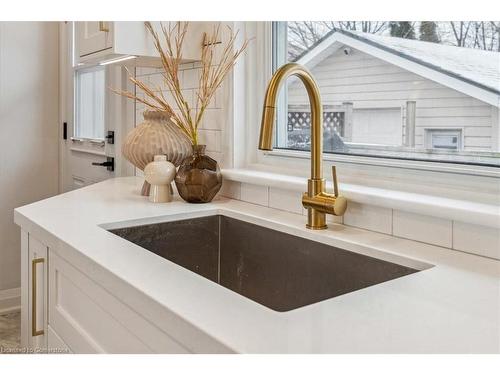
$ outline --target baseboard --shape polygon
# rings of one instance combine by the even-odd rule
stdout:
[[[20,310],[21,306],[21,287],[15,288],[10,289],[0,290],[0,314],[3,314],[13,312]]]

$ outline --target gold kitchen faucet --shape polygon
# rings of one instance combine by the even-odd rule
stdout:
[[[302,196],[302,204],[308,211],[308,217],[306,227],[312,229],[326,229],[326,213],[342,217],[348,204],[346,198],[338,194],[338,186],[335,165],[332,170],[334,190],[333,194],[326,192],[326,182],[322,175],[323,128],[322,124],[323,118],[322,107],[319,89],[316,82],[308,69],[298,63],[288,63],[279,68],[274,74],[268,85],[265,97],[260,132],[259,149],[271,151],[273,147],[273,130],[275,118],[277,100],[280,86],[289,76],[295,75],[301,80],[307,90],[311,111],[311,175],[308,181],[308,191]]]

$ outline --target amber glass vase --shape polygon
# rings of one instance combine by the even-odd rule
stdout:
[[[175,178],[175,183],[180,196],[186,201],[190,203],[206,203],[211,201],[220,189],[222,184],[222,176],[217,161],[206,155],[205,154],[206,145],[194,145],[192,155],[184,159],[179,167],[177,174]]]

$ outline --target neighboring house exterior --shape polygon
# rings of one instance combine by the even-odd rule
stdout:
[[[324,126],[335,130],[346,144],[374,144],[421,149],[436,149],[466,151],[500,152],[500,125],[499,114],[500,92],[500,53],[449,46],[419,41],[355,32],[336,31],[328,35],[296,61],[310,68],[319,85],[325,112]],[[307,95],[300,82],[293,80],[289,82],[288,97],[288,132],[300,126],[298,119],[309,114]]]

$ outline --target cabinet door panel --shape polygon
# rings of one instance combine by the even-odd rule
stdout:
[[[186,349],[107,291],[84,274],[61,258],[51,252],[49,307],[50,324],[73,353],[152,353],[156,352],[171,353],[187,353]]]
[[[112,47],[112,22],[94,21],[83,21],[75,23],[78,48],[78,55],[81,57],[107,49]]]

